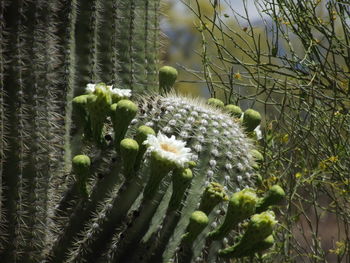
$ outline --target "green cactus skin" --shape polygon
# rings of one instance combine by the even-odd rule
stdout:
[[[222,109],[199,100],[169,94],[165,96],[140,96],[137,101],[121,100],[113,105],[107,87],[102,84],[96,86],[94,93],[86,96],[79,96],[74,99],[73,110],[78,116],[81,145],[75,149],[81,152],[73,158],[72,166],[75,178],[69,175],[65,188],[52,211],[58,223],[52,230],[53,239],[36,258],[40,257],[42,262],[150,262],[154,260],[167,262],[177,258],[181,262],[189,262],[202,257],[206,249],[213,251],[212,247],[206,248],[205,243],[208,232],[223,219],[220,214],[211,212],[216,209],[226,210],[224,202],[227,198],[225,193],[231,195],[236,192],[246,192],[252,190],[242,188],[254,187],[253,175],[255,171],[253,167],[252,143],[238,123]],[[174,159],[167,159],[144,142],[160,131],[168,136],[173,135],[187,146],[185,162],[180,164]],[[179,154],[178,149],[162,145],[161,149],[170,153]],[[84,140],[90,133],[95,140]],[[134,251],[134,244],[140,244],[140,248]],[[216,243],[217,249],[221,249],[221,244]],[[54,226],[55,220],[48,225]],[[189,148],[192,154],[188,154]]]
[[[72,157],[79,154],[88,154],[92,161],[92,180],[99,174],[112,170],[110,162],[103,161],[116,154],[110,149],[104,157],[100,157],[97,150],[90,156],[92,147],[87,149],[80,137],[86,130],[76,122],[72,123],[72,115],[76,115],[71,103],[74,96],[82,94],[87,83],[101,81],[120,87],[147,90],[156,89],[157,76],[158,20],[159,0],[135,0],[133,7],[120,0],[95,0],[91,1],[75,0],[0,0],[0,256],[2,262],[40,262],[50,251],[52,245],[67,224],[71,210],[79,202],[74,200],[76,186],[70,175]],[[136,36],[131,47],[129,41],[120,37],[121,32],[127,31],[124,25],[125,18],[120,13],[130,13],[132,8],[137,14],[133,20],[135,31],[129,34]],[[119,61],[122,42],[129,46],[132,53],[132,58],[128,57],[123,63],[131,65],[126,73],[122,70]],[[129,87],[123,80],[122,75],[133,73],[135,77],[135,85]],[[86,188],[90,195],[92,185]],[[55,211],[58,206],[62,211]],[[146,48],[143,44],[147,40]]]

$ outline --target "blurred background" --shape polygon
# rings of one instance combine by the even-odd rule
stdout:
[[[238,104],[243,110],[252,107],[262,113],[264,120],[262,124],[263,137],[258,146],[265,156],[264,171],[264,186],[278,182],[287,190],[289,197],[281,212],[280,244],[267,257],[275,262],[350,262],[349,246],[350,242],[350,189],[349,168],[350,144],[348,140],[350,133],[349,101],[350,33],[350,5],[348,1],[316,0],[305,1],[277,0],[266,1],[242,0],[187,0],[183,1],[165,0],[163,4],[163,17],[160,24],[163,35],[162,65],[170,65],[178,69],[179,77],[176,86],[178,92],[206,98],[217,97],[228,103]]]

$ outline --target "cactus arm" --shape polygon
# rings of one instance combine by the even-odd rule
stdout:
[[[90,227],[81,235],[83,238],[76,242],[70,251],[70,255],[66,262],[75,262],[79,259],[84,258],[89,258],[93,256],[90,252],[102,253],[105,245],[106,247],[105,241],[111,239],[115,229],[122,221],[131,207],[135,202],[143,188],[144,180],[140,175],[147,173],[147,167],[145,167],[131,177],[125,178],[127,179],[119,188],[112,192],[108,198],[109,202],[101,204],[102,209],[98,210],[95,217],[88,223],[91,227],[94,223],[98,223],[98,227],[94,228]]]
[[[172,193],[165,216],[160,228],[157,229],[147,241],[140,244],[141,247],[134,253],[134,257],[130,260],[134,260],[136,262],[158,262],[162,261],[162,255],[171,236],[177,224],[181,217],[181,210],[186,199],[185,193],[193,177],[192,171],[188,168],[186,169],[179,169],[175,170],[172,179]]]
[[[204,229],[208,224],[209,220],[206,214],[201,211],[196,211],[191,214],[191,215],[188,226],[187,227],[186,232],[182,237],[178,255],[178,262],[184,263],[188,263],[191,262],[194,253],[193,252],[192,247],[194,242],[198,236]]]
[[[134,89],[134,75],[132,71],[134,66],[134,62],[132,59],[132,51],[134,39],[134,35],[135,9],[135,0],[126,0],[120,2],[120,16],[117,45],[119,51],[118,55],[119,67],[119,73],[122,84],[129,88]],[[129,30],[124,30],[127,28]]]
[[[79,95],[84,93],[84,89],[87,83],[91,83],[92,68],[91,70],[92,60],[92,54],[90,53],[93,45],[91,39],[95,38],[94,37],[93,32],[91,28],[91,20],[94,18],[92,10],[92,5],[95,1],[76,0],[79,2],[77,3],[79,10],[77,13],[75,30],[76,42],[80,45],[73,52],[75,52],[75,66],[76,70],[75,79],[75,84],[74,96]]]
[[[157,75],[159,62],[159,58],[156,54],[157,50],[159,50],[160,46],[160,40],[158,32],[159,30],[159,13],[161,0],[147,0],[148,4],[148,16],[150,23],[149,31],[147,29],[147,35],[149,44],[148,47],[148,51],[146,48],[147,81],[150,88],[154,89],[157,85],[156,86],[157,80]]]
[[[80,193],[71,196],[75,197],[78,196],[78,202],[76,202],[75,207],[69,217],[68,222],[65,222],[64,230],[64,234],[61,234],[58,240],[50,248],[49,254],[52,259],[53,257],[53,262],[62,262],[68,249],[70,248],[74,238],[83,230],[85,222],[91,219],[91,215],[98,204],[107,197],[109,193],[113,190],[114,186],[119,184],[120,179],[120,175],[119,173],[120,167],[117,163],[108,170],[104,170],[103,168],[106,164],[111,165],[109,159],[105,160],[106,159],[102,158],[93,162],[94,170],[91,174],[102,173],[104,174],[103,179],[98,180],[96,184],[94,185],[88,198],[81,194],[81,182],[76,179],[71,188],[76,189],[75,193]],[[105,151],[102,155],[108,155],[108,151]]]
[[[5,154],[8,148],[6,141],[8,140],[7,129],[7,123],[8,121],[6,117],[7,113],[6,112],[5,98],[6,96],[4,84],[5,78],[4,74],[6,65],[5,54],[7,42],[6,44],[5,40],[5,25],[3,17],[6,5],[6,2],[3,0],[0,3],[0,58],[0,252],[1,254],[5,247],[6,237],[5,238],[6,230],[6,226],[4,206],[3,180],[4,172],[4,168]]]
[[[98,70],[96,73],[96,77],[98,82],[102,82],[110,84],[112,79],[111,77],[112,69],[112,59],[113,55],[112,46],[112,40],[114,32],[113,25],[113,12],[117,12],[113,10],[113,4],[119,1],[111,1],[99,0],[96,5],[96,16],[97,24],[95,32],[96,37],[97,41],[95,48],[96,60],[96,66],[98,66]]]
[[[65,137],[64,135],[65,143],[65,154],[64,158],[66,164],[70,164],[72,157],[80,153],[81,145],[80,140],[77,144],[77,138],[81,138],[81,132],[74,134],[73,129],[74,126],[73,123],[77,124],[80,123],[76,121],[77,115],[74,111],[72,100],[73,102],[76,74],[76,56],[75,52],[76,46],[75,36],[77,13],[78,5],[77,0],[71,0],[68,12],[65,10],[68,14],[67,21],[66,35],[67,42],[65,46],[66,50],[66,58],[64,70],[69,73],[67,73],[66,103],[65,112]],[[66,167],[65,170],[70,171],[70,167]]]
[[[116,262],[128,262],[131,254],[134,249],[134,244],[138,244],[148,229],[151,221],[168,187],[170,181],[168,177],[164,178],[162,184],[156,189],[156,193],[151,196],[144,196],[143,200],[138,209],[136,213],[132,213],[135,217],[128,225],[127,223],[127,228],[123,231],[124,237],[118,244],[118,249],[115,254],[115,258]]]
[[[5,103],[8,110],[8,132],[12,135],[8,140],[8,150],[4,167],[3,182],[6,197],[4,204],[7,213],[6,220],[8,225],[7,230],[7,235],[9,239],[6,248],[4,258],[11,261],[22,260],[22,254],[25,250],[28,233],[26,213],[28,191],[24,191],[27,174],[26,168],[27,158],[28,132],[29,128],[26,120],[28,116],[25,110],[27,97],[25,85],[28,79],[24,65],[28,59],[28,46],[27,37],[25,15],[27,9],[23,1],[13,1],[8,4],[5,17],[6,25],[9,34],[7,39],[11,44],[7,49],[8,54],[4,54],[7,61],[8,59],[8,68],[7,73],[4,79],[4,85],[7,95]],[[8,16],[12,18],[7,21]],[[20,251],[17,255],[16,251]]]
[[[112,12],[111,25],[112,29],[111,36],[111,45],[112,43],[111,52],[112,50],[111,59],[111,85],[112,83],[114,87],[115,86],[119,85],[120,79],[120,77],[118,73],[120,68],[118,56],[118,42],[119,38],[118,33],[118,29],[120,25],[120,13],[121,11],[120,6],[120,2],[122,1],[113,1],[112,4]]]

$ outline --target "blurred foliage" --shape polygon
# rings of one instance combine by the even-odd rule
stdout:
[[[177,89],[181,92],[189,92],[204,96],[218,97],[228,103],[236,103],[244,109],[252,107],[264,114],[263,138],[260,142],[260,149],[265,155],[263,181],[264,188],[277,182],[288,191],[288,200],[279,215],[283,223],[275,236],[280,242],[269,254],[255,257],[258,262],[350,262],[350,115],[349,111],[350,103],[350,5],[348,1],[334,0],[281,0],[239,1],[243,7],[240,13],[237,1],[217,0],[187,0],[182,3],[188,8],[179,13],[179,4],[170,0],[165,6],[167,16],[164,28],[170,39],[170,48],[163,59],[170,61],[182,61],[178,67],[181,81],[177,83]],[[252,16],[251,5],[259,11],[258,16]],[[177,47],[185,47],[181,53]]]

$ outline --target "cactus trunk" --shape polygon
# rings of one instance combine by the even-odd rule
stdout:
[[[73,112],[71,102],[74,96],[82,93],[87,83],[101,81],[120,87],[136,90],[150,90],[156,87],[156,70],[151,63],[146,63],[146,57],[151,58],[153,62],[157,56],[156,49],[158,42],[158,0],[136,0],[132,1],[112,0],[105,1],[97,0],[90,1],[80,0],[0,0],[0,256],[2,262],[38,262],[48,253],[54,239],[69,220],[61,216],[67,214],[63,211],[58,214],[54,207],[59,206],[62,210],[69,210],[77,193],[67,176],[70,172],[70,162],[73,156],[80,151],[82,144],[75,138],[80,136],[71,121]],[[66,203],[59,199],[71,188],[71,196],[67,195]],[[123,38],[122,33],[135,38],[131,42],[129,38]],[[129,50],[126,57],[122,46],[127,46]],[[125,76],[132,76],[133,82]]]

